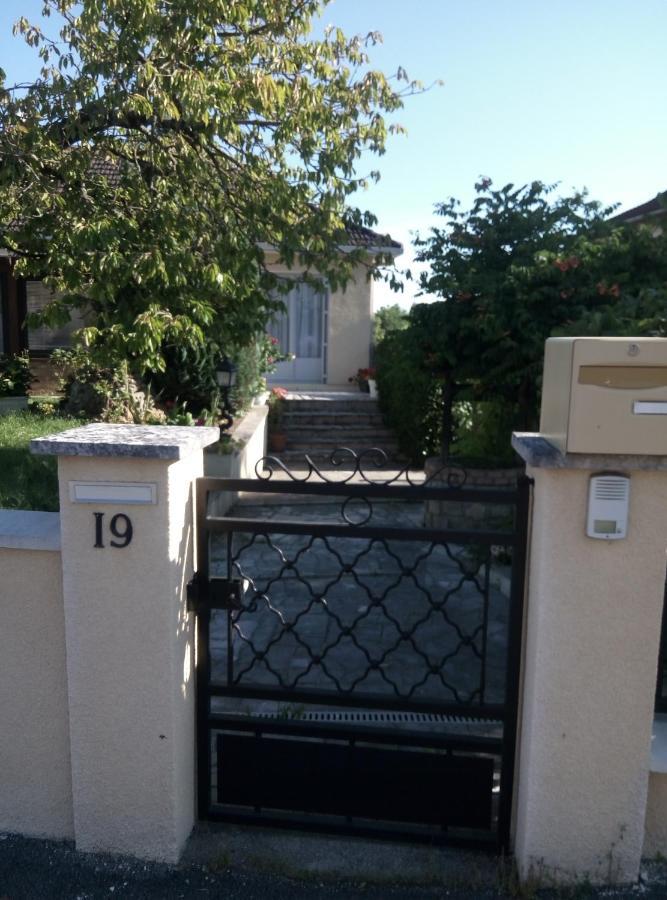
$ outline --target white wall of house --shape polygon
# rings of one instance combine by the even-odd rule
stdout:
[[[327,382],[332,385],[346,385],[349,378],[355,374],[359,368],[364,368],[369,366],[372,320],[372,296],[373,282],[367,278],[367,268],[361,265],[356,268],[354,280],[349,282],[346,289],[334,293],[330,296],[328,331],[328,361]]]
[[[373,281],[369,279],[367,266],[359,264],[345,289],[329,292],[323,304],[321,362],[313,360],[305,368],[297,362],[294,366],[281,365],[271,381],[275,384],[325,384],[331,387],[349,387],[348,379],[360,369],[369,366],[372,327]],[[74,311],[71,322],[60,328],[29,327],[29,350],[46,353],[57,347],[70,345],[72,331],[84,327],[84,319]],[[53,296],[52,292],[40,281],[30,281],[25,285],[28,313],[40,312]],[[297,267],[291,270],[279,267],[269,259],[270,266],[278,273],[297,279],[304,269]],[[298,351],[298,347],[290,347],[291,351]]]

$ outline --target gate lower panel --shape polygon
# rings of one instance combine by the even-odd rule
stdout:
[[[388,732],[306,725],[295,723],[240,722],[234,718],[215,717],[215,745],[212,811],[222,818],[281,820],[284,824],[310,826],[313,812],[346,830],[355,825],[395,833],[408,825],[411,834],[433,841],[457,837],[470,839],[469,829],[477,830],[479,837],[493,838],[494,792],[502,746],[500,741],[428,741],[405,732]]]

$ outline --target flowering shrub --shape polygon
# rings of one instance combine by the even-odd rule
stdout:
[[[21,396],[27,394],[30,384],[34,379],[30,370],[28,353],[11,356],[0,353],[0,396],[4,397],[13,396]]]
[[[281,352],[277,338],[267,334],[262,334],[250,345],[243,347],[232,347],[226,348],[228,356],[237,363],[237,385],[231,394],[234,407],[241,410],[250,406],[254,398],[267,390],[266,376],[274,372],[278,363],[293,359],[294,355]]]
[[[295,354],[291,353],[284,353],[281,351],[278,338],[269,334],[265,334],[258,340],[260,367],[262,376],[273,373],[276,369],[277,364],[284,361],[291,361],[295,359]]]

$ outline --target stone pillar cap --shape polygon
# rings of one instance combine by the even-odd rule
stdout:
[[[197,426],[193,427],[179,426],[158,426],[94,423],[31,440],[30,449],[33,454],[63,456],[84,456],[179,460],[218,441],[220,437],[219,427]]]
[[[557,469],[622,470],[667,471],[667,455],[603,454],[562,453],[557,447],[550,443],[544,435],[537,433],[513,432],[511,445],[528,466],[535,468]]]

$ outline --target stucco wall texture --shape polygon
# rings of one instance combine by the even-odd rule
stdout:
[[[65,653],[65,636],[60,553],[55,551],[1,548],[0,553],[0,772],[0,831],[17,832],[25,835],[70,840],[74,835]]]
[[[202,452],[197,452],[177,462],[142,459],[60,457],[59,464],[64,595],[75,831],[78,850],[102,850],[175,862],[194,823],[194,673],[193,618],[185,610],[185,586],[193,571],[193,540],[192,480],[202,474]],[[157,505],[136,506],[72,504],[68,491],[69,480],[147,482],[157,484]],[[132,542],[125,548],[110,547],[108,522],[117,511],[130,515],[134,531]],[[95,549],[93,511],[105,511],[105,549]]]
[[[590,471],[533,469],[528,472],[535,480],[524,668],[524,684],[515,848],[521,873],[550,874],[564,881],[589,876],[593,881],[631,882],[637,878],[644,833],[654,695],[665,576],[665,549],[667,545],[667,473],[632,471],[628,537],[620,541],[591,540],[584,535]]]
[[[345,290],[332,293],[329,303],[328,354],[327,381],[333,385],[347,385],[349,378],[355,374],[359,368],[367,367],[369,363],[371,336],[373,282],[367,278],[367,269],[362,265],[356,267],[354,280],[349,282]]]

